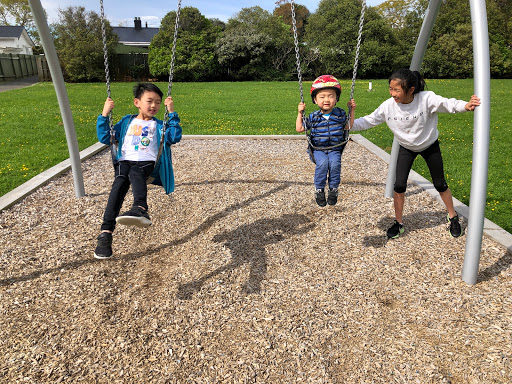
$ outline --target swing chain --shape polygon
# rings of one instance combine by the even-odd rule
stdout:
[[[181,8],[181,0],[178,1],[174,30],[173,43],[170,66],[169,75],[168,88],[167,97],[171,96],[172,85],[174,69],[176,51],[177,37],[179,25],[179,21]],[[164,130],[168,119],[168,112],[166,107],[165,111],[164,126]]]
[[[100,0],[101,22],[101,26],[103,46],[104,60],[105,74],[107,93],[108,98],[111,98],[110,79],[108,60],[108,54],[105,19],[103,0]],[[108,115],[109,126],[110,134],[110,146],[113,160],[115,164],[117,154],[117,150],[115,141],[115,137],[112,112],[111,110]]]
[[[110,82],[110,78],[108,60],[107,40],[106,35],[106,28],[104,20],[105,21],[103,0],[100,0],[101,18],[101,26],[103,46],[105,72],[105,74],[107,90],[107,94],[109,98],[111,97]]]
[[[290,0],[291,11],[292,15],[292,22],[294,41],[295,46],[296,62],[298,78],[299,83],[300,91],[301,102],[304,102],[303,88],[302,84],[302,80],[301,67],[299,50],[298,37],[296,22],[296,18],[293,0]]]
[[[358,66],[359,54],[362,37],[362,33],[364,21],[364,17],[366,8],[366,0],[362,0],[362,7],[359,24],[358,38],[357,42],[356,49],[354,64],[352,82],[351,91],[349,100],[353,99],[354,92]]]
[[[362,0],[362,6],[359,23],[358,39],[357,40],[355,57],[354,61],[353,74],[351,88],[350,96],[349,100],[352,100],[354,95],[355,85],[357,74],[359,55],[360,48],[362,37],[362,33],[364,21],[365,12],[366,8],[366,0]],[[347,120],[345,125],[349,124],[350,119],[353,113],[352,108],[349,108]],[[349,130],[345,130],[348,132],[353,127],[349,127]]]
[[[174,68],[175,57],[176,51],[177,37],[179,25],[179,21],[181,6],[181,0],[178,0],[175,23],[175,27],[174,31],[172,52],[171,57],[168,86],[167,97],[171,96],[172,85]],[[162,135],[160,140],[158,152],[155,167],[156,168],[158,167],[164,148],[165,136],[167,128],[169,121],[169,113],[167,107],[165,107],[165,111],[162,129]]]
[[[304,98],[302,80],[301,66],[300,59],[298,39],[295,10],[293,0],[290,0],[291,11],[292,17],[292,23],[294,40],[296,60],[297,72],[298,79],[300,91],[301,102],[304,103]],[[307,130],[304,111],[302,114],[302,118],[303,126],[306,133]]]

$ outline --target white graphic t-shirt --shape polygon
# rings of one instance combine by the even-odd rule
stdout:
[[[126,160],[131,161],[155,161],[158,153],[158,145],[156,128],[158,124],[153,120],[143,120],[134,118],[131,122],[122,144],[120,161]]]

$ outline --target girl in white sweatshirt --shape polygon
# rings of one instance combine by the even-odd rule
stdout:
[[[480,99],[473,94],[469,102],[441,97],[430,91],[424,91],[425,81],[419,72],[404,68],[396,71],[389,77],[389,90],[391,98],[382,103],[372,114],[356,119],[352,127],[353,131],[363,130],[373,127],[382,123],[386,123],[397,139],[400,145],[397,162],[394,195],[395,221],[387,231],[387,237],[392,238],[397,238],[404,232],[403,219],[403,210],[407,180],[414,160],[419,153],[425,159],[431,175],[434,186],[439,193],[448,211],[448,220],[450,224],[450,234],[454,237],[459,237],[462,233],[457,214],[454,209],[452,196],[445,179],[442,158],[438,139],[439,133],[437,127],[437,113],[457,113],[474,110],[480,103]]]

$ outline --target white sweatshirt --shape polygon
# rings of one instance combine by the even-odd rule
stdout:
[[[453,98],[449,99],[439,96],[430,91],[422,91],[414,95],[414,100],[410,103],[406,104],[398,103],[392,98],[389,99],[382,103],[372,114],[356,119],[351,130],[356,131],[365,130],[385,122],[386,123],[402,146],[415,152],[419,152],[427,148],[431,145],[438,139],[439,133],[437,127],[438,118],[436,113],[456,113],[465,112],[465,106],[467,102]]]

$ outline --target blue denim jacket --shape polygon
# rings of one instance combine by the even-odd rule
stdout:
[[[177,113],[175,112],[169,114],[169,120],[165,135],[165,139],[163,149],[158,166],[154,170],[151,176],[154,180],[150,183],[157,185],[163,186],[166,194],[168,194],[174,191],[174,177],[172,164],[171,145],[179,142],[182,137],[182,129],[179,124],[180,120]],[[114,125],[115,138],[118,143],[118,148],[122,147],[123,141],[131,121],[136,115],[125,115],[118,123]],[[99,141],[104,144],[110,145],[110,135],[109,118],[99,115],[97,121],[97,136]],[[163,121],[155,118],[153,118],[157,123],[157,139],[160,143],[163,125]],[[121,155],[121,151],[118,151],[118,160]]]

